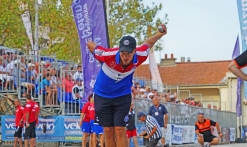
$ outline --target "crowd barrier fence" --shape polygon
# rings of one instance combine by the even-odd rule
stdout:
[[[167,131],[166,138],[167,143],[174,144],[197,143],[197,139],[195,133],[195,129],[194,125],[197,120],[197,113],[204,113],[205,117],[217,122],[221,125],[221,130],[224,136],[220,141],[224,143],[234,142],[236,138],[237,117],[236,113],[214,110],[204,108],[194,107],[184,105],[180,105],[169,103],[161,103],[165,105],[169,114],[169,119]],[[61,116],[46,117],[39,117],[39,124],[37,128],[37,142],[80,142],[82,134],[81,129],[79,125],[80,116]],[[16,129],[14,116],[2,116],[2,141],[13,141],[13,134]],[[134,109],[136,114],[141,111],[147,114],[150,106],[152,106],[152,102],[145,99],[134,99],[135,107]],[[136,118],[136,126],[138,134],[145,130],[145,125]],[[143,146],[143,138],[138,138],[138,144]],[[46,124],[47,128],[46,134],[43,131],[43,124]],[[216,129],[212,127],[212,132],[215,133]],[[133,146],[133,142],[131,142],[131,146]]]

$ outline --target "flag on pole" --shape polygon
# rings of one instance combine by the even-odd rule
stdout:
[[[158,67],[156,61],[155,57],[154,52],[152,49],[149,53],[149,66],[151,74],[152,79],[151,81],[152,87],[153,89],[157,89],[159,93],[160,92],[163,92],[164,88],[164,86],[161,79]]]
[[[30,41],[32,51],[34,49],[34,45],[33,41],[32,30],[31,18],[30,13],[28,10],[28,4],[22,3],[21,3],[19,8],[21,8],[19,9],[25,12],[22,14],[21,13],[21,18],[22,18],[25,29],[28,37]]]
[[[241,99],[241,90],[242,80],[239,78],[238,77],[237,84],[237,98],[236,109],[237,115],[238,117],[242,115]],[[232,54],[232,59],[234,59],[240,55],[239,39],[239,36],[237,36],[237,37],[233,53]]]
[[[247,50],[247,22],[246,24],[247,20],[247,0],[237,0],[237,4],[239,17],[240,26],[241,34],[242,50],[243,52]],[[247,101],[247,83],[246,81],[242,81],[244,82],[244,96]],[[247,73],[247,69],[246,66],[243,70],[246,75]]]
[[[72,9],[75,23],[76,23],[79,38],[80,42],[81,55],[82,59],[82,63],[84,79],[84,94],[83,101],[87,101],[87,98],[93,91],[95,80],[96,82],[97,75],[101,67],[101,65],[94,57],[87,47],[87,42],[92,41],[94,41],[97,45],[101,45],[105,47],[109,47],[108,37],[107,24],[105,10],[104,0],[74,0],[72,4]]]

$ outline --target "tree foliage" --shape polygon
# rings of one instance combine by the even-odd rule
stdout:
[[[28,39],[26,34],[25,29],[23,26],[23,21],[22,23],[21,15],[23,12],[23,11],[19,9],[20,4],[13,0],[4,0],[0,2],[0,46],[5,46],[18,48],[22,48],[30,43]]]
[[[43,48],[43,44],[47,44],[47,49],[43,50],[43,54],[54,55],[54,54],[60,59],[77,62],[81,57],[79,41],[77,31],[73,17],[71,7],[72,0],[43,0],[39,5],[39,38],[40,48]],[[137,38],[139,44],[141,44],[145,39],[156,31],[158,25],[162,22],[167,21],[167,15],[164,16],[163,20],[156,17],[158,13],[162,8],[161,4],[157,5],[153,4],[152,6],[145,6],[142,0],[111,0],[109,9],[110,17],[108,27],[111,47],[118,45],[121,37],[125,35],[131,35]],[[26,33],[21,16],[24,11],[19,9],[20,1],[16,2],[16,0],[5,0],[0,3],[0,45],[14,48],[27,49],[31,49],[31,45]],[[32,28],[34,37],[35,8],[35,0],[22,0],[21,2],[28,4],[28,9],[31,16]],[[161,50],[161,43],[157,43],[155,50]]]
[[[157,17],[158,12],[162,9],[162,4],[155,5],[154,2],[152,6],[145,6],[143,2],[143,0],[111,0],[110,5],[110,14],[108,27],[110,39],[110,46],[118,45],[119,43],[120,38],[125,35],[131,35],[135,37],[138,41],[138,44],[142,44],[144,40],[148,37],[152,35],[156,32],[158,26],[162,23],[167,23],[168,19],[167,18],[167,14],[165,14],[163,19]],[[158,42],[155,47],[154,50],[160,50],[162,49],[161,44],[161,42]]]

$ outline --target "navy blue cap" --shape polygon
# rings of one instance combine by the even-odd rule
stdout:
[[[138,118],[138,119],[143,116],[144,116],[146,115],[142,112],[138,112],[137,116]]]
[[[134,38],[130,36],[124,36],[120,41],[119,51],[121,52],[124,51],[131,53],[135,50],[133,49],[136,49],[136,43],[137,45],[135,38]]]

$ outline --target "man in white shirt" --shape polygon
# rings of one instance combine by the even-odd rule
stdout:
[[[77,80],[76,78],[76,83],[73,87],[72,90],[72,94],[73,98],[75,101],[83,98],[84,90],[82,84],[82,79],[78,78]]]
[[[9,63],[7,64],[6,68],[6,72],[8,72],[7,78],[6,79],[5,90],[7,90],[11,89],[11,86],[13,90],[14,89],[13,78],[12,72],[14,68],[14,61],[10,59],[12,58],[8,57],[8,59],[7,59]]]
[[[73,80],[79,79],[77,78],[83,79],[82,67],[80,65],[77,67],[77,71],[76,71],[73,76]]]

